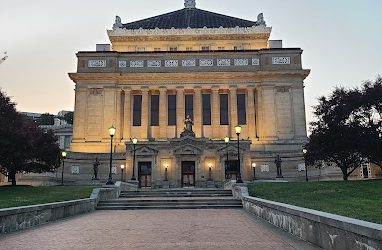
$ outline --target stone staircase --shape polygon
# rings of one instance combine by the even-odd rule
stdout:
[[[157,190],[141,191],[135,192],[131,191],[121,192],[120,198],[112,200],[102,201],[98,202],[97,210],[118,210],[141,209],[213,209],[236,208],[242,208],[242,204],[241,201],[233,198],[231,190],[213,189],[170,189],[168,190]]]

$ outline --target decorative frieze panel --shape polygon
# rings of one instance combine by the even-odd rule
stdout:
[[[252,65],[255,66],[261,65],[260,64],[260,59],[258,58],[253,58],[252,61]]]
[[[148,60],[147,63],[147,67],[158,68],[156,67],[161,67],[161,60]]]
[[[72,165],[71,168],[71,174],[76,174],[76,175],[80,174],[80,166],[76,165]]]
[[[196,66],[196,60],[194,59],[189,59],[185,60],[182,60],[182,66],[185,67],[192,67]]]
[[[261,172],[269,172],[269,165],[267,164],[263,164],[260,166]]]
[[[199,62],[199,66],[205,67],[205,66],[209,67],[207,66],[213,66],[213,59],[200,59]]]
[[[127,66],[127,62],[125,61],[119,61],[119,68],[126,68]]]
[[[130,67],[135,68],[140,68],[144,67],[144,61],[142,60],[137,60],[133,61],[130,61]]]
[[[272,57],[272,64],[281,65],[286,64],[290,64],[291,62],[290,57]]]
[[[248,66],[249,62],[249,60],[247,59],[234,59],[234,65],[237,66]]]
[[[89,60],[88,63],[88,67],[91,68],[105,68],[106,66],[106,60]]]
[[[92,95],[102,95],[102,88],[93,88],[89,89],[89,94]]]
[[[217,59],[217,66],[230,66],[231,64],[231,60],[229,59]]]
[[[165,67],[178,67],[178,60],[165,60]]]

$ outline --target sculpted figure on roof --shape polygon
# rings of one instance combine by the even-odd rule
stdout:
[[[257,23],[256,21],[257,25],[262,26],[266,26],[266,23],[264,19],[263,13],[260,13],[257,17]]]
[[[115,22],[113,25],[113,30],[120,28],[122,28],[122,24],[121,19],[118,15],[117,17],[116,15]]]

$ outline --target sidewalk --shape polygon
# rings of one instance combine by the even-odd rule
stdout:
[[[0,248],[5,250],[16,249],[109,249],[191,249],[243,249],[247,250],[256,249],[266,250],[297,249],[318,249],[286,233],[259,219],[254,218],[241,209],[216,209],[196,210],[140,210],[118,211],[99,211],[89,214],[41,226],[36,228],[15,233],[0,237]]]

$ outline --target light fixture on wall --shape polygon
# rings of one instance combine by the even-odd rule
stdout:
[[[166,164],[165,167],[165,177],[164,181],[168,181],[168,164]]]
[[[123,175],[124,171],[125,165],[122,165],[120,166],[121,170],[121,182],[125,181],[124,180],[124,173]]]

